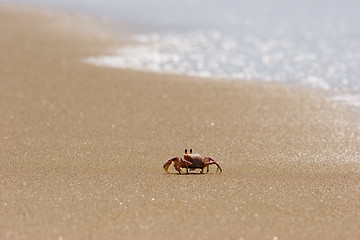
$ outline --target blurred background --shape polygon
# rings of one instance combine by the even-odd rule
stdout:
[[[132,31],[131,39],[139,44],[113,49],[113,54],[108,56],[96,56],[89,58],[87,62],[113,67],[130,68],[141,70],[193,75],[197,76],[283,82],[287,82],[344,93],[338,98],[360,107],[360,13],[360,1],[352,0],[300,0],[296,1],[280,0],[120,0],[26,0],[1,1],[3,2],[22,3],[50,7],[73,12],[77,12],[117,21]]]

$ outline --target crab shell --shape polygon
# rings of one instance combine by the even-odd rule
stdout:
[[[201,155],[197,154],[184,154],[184,159],[192,163],[193,164],[188,167],[189,168],[191,169],[202,168],[200,169],[205,168],[206,165],[205,164],[203,160],[204,159]]]

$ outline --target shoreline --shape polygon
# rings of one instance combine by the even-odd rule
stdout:
[[[332,239],[357,239],[360,235],[359,197],[358,184],[360,177],[359,156],[360,126],[339,104],[330,104],[318,90],[292,87],[285,84],[219,81],[176,75],[151,73],[98,67],[83,63],[81,59],[106,51],[109,46],[121,44],[121,38],[88,25],[76,17],[54,12],[45,12],[17,6],[0,5],[1,57],[0,173],[1,196],[0,205],[0,239],[35,239],[44,238],[67,239],[217,239],[221,238],[236,239],[272,238],[289,239],[321,238]],[[181,156],[184,148],[191,148],[202,155],[214,158],[224,170],[217,175],[214,168],[210,168],[210,174],[167,175],[161,167],[170,157]],[[172,166],[168,170],[175,172]]]

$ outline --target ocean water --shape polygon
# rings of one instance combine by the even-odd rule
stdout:
[[[29,0],[25,3],[38,4],[75,11],[79,11],[119,21],[133,30],[129,38],[134,41],[130,45],[109,49],[109,53],[101,56],[92,56],[85,60],[89,63],[111,67],[134,69],[138,70],[191,75],[195,76],[296,83],[302,85],[339,92],[333,100],[360,107],[360,13],[360,0],[300,0],[296,1],[282,0],[155,0],[90,0],[86,1],[56,0]],[[19,0],[10,2],[25,2]]]

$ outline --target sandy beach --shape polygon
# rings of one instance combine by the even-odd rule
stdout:
[[[124,39],[88,19],[77,15],[20,6],[0,5],[0,239],[300,239],[360,239],[360,128],[358,111],[329,101],[329,92],[283,84],[220,80],[141,72],[93,66],[84,62],[84,58],[105,53],[112,46],[122,46]],[[171,165],[170,170],[173,174],[164,173],[163,164],[173,156],[182,156],[185,148],[192,148],[196,153],[214,158],[224,170],[219,175],[213,165],[208,174],[177,174]]]

